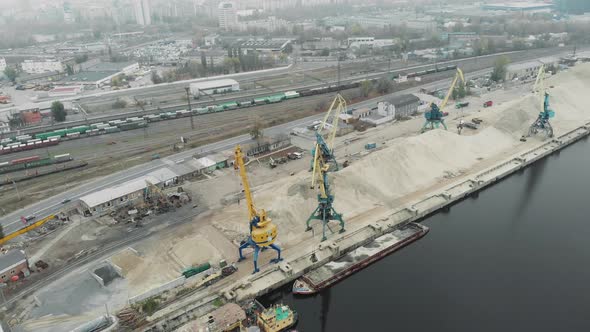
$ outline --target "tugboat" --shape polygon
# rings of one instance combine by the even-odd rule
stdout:
[[[254,300],[244,307],[247,318],[243,326],[246,327],[260,329],[259,331],[268,332],[295,331],[290,329],[292,327],[297,323],[298,314],[288,306],[283,304],[277,304],[270,307],[266,308],[256,300]]]
[[[274,305],[258,314],[258,324],[264,332],[277,332],[284,331],[289,328],[295,325],[298,317],[296,312],[291,309],[286,305]]]

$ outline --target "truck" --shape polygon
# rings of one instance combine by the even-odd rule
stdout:
[[[377,145],[376,143],[372,142],[371,143],[367,143],[365,146],[365,149],[368,150],[376,149]]]
[[[458,109],[466,107],[469,105],[469,102],[457,102],[455,106]]]
[[[484,109],[485,108],[493,106],[493,101],[489,100],[491,101],[486,101],[483,105]]]

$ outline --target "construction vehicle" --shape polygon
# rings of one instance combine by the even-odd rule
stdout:
[[[172,204],[169,200],[167,195],[157,186],[153,184],[149,181],[145,179],[146,185],[145,194],[145,198],[146,202],[150,202],[155,204],[157,211],[162,213],[168,211]]]
[[[544,84],[545,74],[545,67],[543,64],[539,69],[535,83],[533,88],[533,92],[543,99],[542,109],[534,123],[530,126],[527,137],[534,135],[540,132],[545,132],[545,135],[549,138],[553,137],[553,129],[548,119],[555,117],[555,112],[550,109],[549,99],[549,95],[546,91],[545,82]]]
[[[239,246],[239,261],[244,260],[243,249],[250,247],[254,249],[254,269],[253,273],[259,272],[258,263],[257,263],[260,250],[271,248],[278,252],[277,258],[271,260],[272,263],[277,263],[282,260],[280,247],[275,244],[278,232],[278,228],[267,215],[264,209],[257,210],[254,204],[246,171],[244,160],[244,155],[240,146],[237,144],[234,154],[235,158],[234,169],[238,170],[241,178],[247,204],[249,219],[249,237]]]
[[[459,109],[469,106],[469,102],[457,102],[455,106],[456,109]]]
[[[456,85],[459,80],[461,81],[461,84],[465,84],[465,81],[463,73],[461,69],[457,68],[457,72],[445,97],[442,102],[440,106],[438,106],[434,103],[430,103],[430,111],[425,112],[425,117],[426,121],[422,128],[421,132],[424,132],[428,130],[438,128],[442,125],[442,126],[446,131],[447,128],[443,118],[444,116],[442,111],[447,104],[453,91],[454,91]]]
[[[486,101],[483,105],[484,109],[485,108],[493,106],[493,101]]]
[[[369,143],[365,144],[365,150],[370,150],[375,149],[377,148],[377,144],[374,142]]]
[[[310,223],[313,219],[322,221],[322,241],[326,241],[326,228],[331,220],[339,221],[341,228],[340,233],[345,231],[343,218],[341,214],[336,212],[333,206],[334,196],[331,192],[328,176],[329,171],[338,171],[338,165],[335,157],[333,153],[334,141],[338,127],[338,122],[340,114],[346,113],[346,109],[347,105],[345,99],[339,94],[337,94],[316,133],[316,143],[312,151],[312,189],[317,186],[319,190],[317,207],[308,219],[306,223],[307,226],[306,231],[312,230]],[[332,122],[327,140],[325,140],[321,133],[328,125],[331,116]]]
[[[18,236],[26,233],[41,226],[47,222],[53,220],[57,218],[55,215],[50,215],[37,221],[33,223],[18,230],[8,234],[1,238],[0,239],[0,245],[5,243],[10,240]],[[34,220],[35,216],[30,220]],[[20,218],[25,219],[25,216]]]

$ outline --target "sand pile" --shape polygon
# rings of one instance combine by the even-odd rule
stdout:
[[[399,138],[389,142],[387,148],[371,153],[350,166],[331,175],[336,199],[335,208],[349,220],[380,205],[392,208],[399,204],[399,198],[432,186],[450,176],[467,172],[483,160],[494,158],[520,144],[519,139],[527,130],[542,108],[542,100],[531,94],[474,115],[484,119],[484,125],[476,131],[468,131],[469,135],[457,135],[455,131],[434,130],[417,136]],[[285,178],[256,188],[254,193],[257,205],[266,209],[280,228],[280,243],[300,240],[308,217],[317,206],[316,191],[309,188],[310,173],[303,171],[294,176]],[[554,85],[550,90],[551,104],[557,115],[553,122],[557,134],[580,124],[582,120],[590,118],[590,111],[581,96],[587,95],[584,83],[590,80],[590,63],[547,80],[547,86]],[[231,230],[247,234],[247,225],[244,221],[246,212],[244,204],[228,206],[216,219],[215,226],[223,230]]]
[[[335,185],[338,198],[343,200],[349,208],[366,203],[361,199],[369,197],[371,201],[387,205],[395,199],[407,194],[424,188],[439,180],[447,173],[461,173],[479,161],[494,155],[503,150],[512,146],[515,142],[511,137],[494,128],[487,128],[478,134],[471,136],[459,136],[452,132],[441,130],[434,130],[418,136],[395,140],[391,146],[377,153],[373,153],[350,167],[335,174]]]

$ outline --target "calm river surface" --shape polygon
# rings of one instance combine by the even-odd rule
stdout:
[[[381,260],[320,294],[310,297],[294,297],[288,288],[261,299],[262,303],[282,302],[291,305],[300,315],[298,331],[552,331],[590,331],[590,141],[583,140],[480,192],[477,198],[469,198],[451,207],[450,212],[437,214],[421,221],[432,229],[424,238]]]

